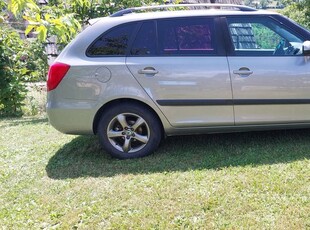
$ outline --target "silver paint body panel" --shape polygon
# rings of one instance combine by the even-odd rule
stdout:
[[[51,123],[55,128],[64,133],[75,134],[93,134],[96,115],[101,108],[109,103],[120,99],[137,101],[150,107],[158,116],[167,135],[241,131],[251,130],[310,127],[310,104],[288,105],[231,105],[162,106],[158,104],[156,100],[196,100],[202,100],[269,99],[310,99],[310,60],[306,61],[304,57],[263,57],[259,58],[243,57],[111,57],[87,57],[85,51],[92,42],[105,31],[117,25],[128,22],[160,18],[199,16],[213,16],[240,15],[239,11],[225,11],[209,10],[207,11],[181,11],[131,14],[120,17],[98,19],[75,38],[63,51],[56,60],[71,66],[69,71],[56,89],[48,92],[47,112]],[[242,67],[246,67],[253,70],[253,74],[244,78],[232,73]],[[146,67],[152,67],[159,71],[157,75],[138,74],[138,71]],[[254,12],[242,12],[242,15],[266,15],[265,11],[256,11]],[[278,15],[269,11],[267,15]]]
[[[232,99],[231,82],[226,57],[212,57],[128,57],[126,64],[132,73],[151,99],[155,102],[158,100],[177,100],[222,99]],[[189,127],[222,126],[234,124],[233,105],[219,106],[160,106],[161,111],[165,114],[171,125],[178,128]],[[138,71],[146,67],[151,67],[158,71],[158,74],[139,74]]]
[[[310,99],[310,64],[303,56],[289,57],[282,56],[280,57],[228,57],[230,67],[232,75],[232,87],[234,100],[243,99],[271,100],[274,99]],[[262,104],[258,105],[235,105],[234,108],[236,125],[274,124],[291,123],[310,122],[310,104],[284,104],[280,105],[274,104],[267,105]],[[237,70],[242,67],[246,67],[254,73],[246,77],[241,77],[233,73],[234,70]]]

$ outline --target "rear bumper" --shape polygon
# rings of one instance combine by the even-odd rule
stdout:
[[[95,115],[95,111],[88,105],[83,105],[79,102],[76,103],[79,105],[74,106],[71,101],[71,106],[69,107],[64,104],[55,104],[47,103],[46,107],[49,120],[50,124],[56,129],[61,132],[67,134],[75,134],[79,135],[86,134],[93,134],[93,122]]]

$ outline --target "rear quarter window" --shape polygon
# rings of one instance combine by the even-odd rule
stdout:
[[[126,54],[128,47],[129,42],[136,25],[135,23],[129,23],[131,24],[126,24],[115,27],[111,29],[97,38],[89,47],[86,52],[86,55],[91,57],[102,56],[122,56],[126,55]]]

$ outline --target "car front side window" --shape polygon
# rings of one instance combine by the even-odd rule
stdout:
[[[246,17],[248,18],[228,18],[228,26],[235,53],[238,56],[289,56],[302,55],[302,46],[303,40],[297,35],[284,26],[276,22],[272,19],[268,17],[264,17],[252,18]]]

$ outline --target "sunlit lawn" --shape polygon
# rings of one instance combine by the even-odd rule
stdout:
[[[26,118],[22,119],[0,119],[0,229],[150,229],[310,229],[310,130],[297,130],[172,137],[165,139],[155,154],[142,159],[120,161],[109,157],[100,147],[96,136],[71,136],[62,134],[53,129],[44,118]]]

